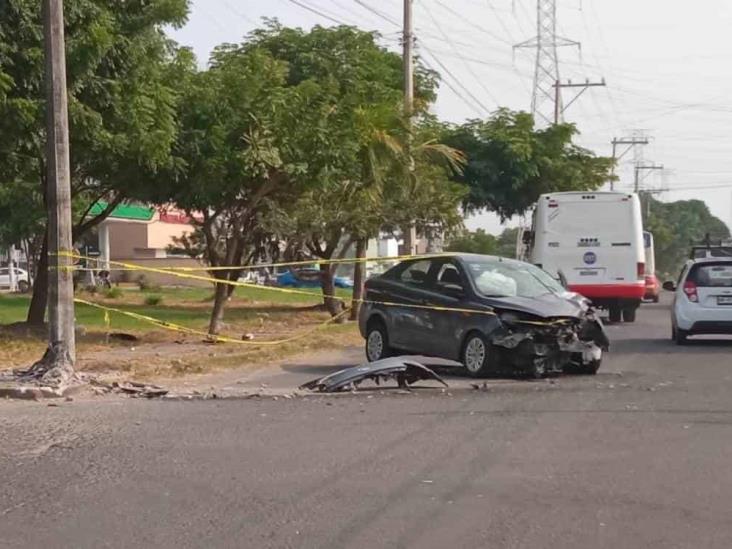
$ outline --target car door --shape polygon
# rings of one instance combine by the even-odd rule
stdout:
[[[0,287],[10,287],[9,270],[6,268],[0,268]]]
[[[393,280],[389,294],[393,303],[389,305],[389,314],[392,320],[392,329],[389,334],[393,346],[402,350],[418,354],[428,354],[426,335],[431,331],[431,322],[429,306],[431,289],[433,285],[435,266],[433,260],[426,259],[408,262]]]
[[[443,260],[438,263],[433,287],[428,297],[428,304],[434,307],[430,312],[430,323],[431,331],[429,335],[430,354],[445,358],[457,358],[460,352],[460,347],[464,334],[465,317],[466,313],[441,309],[460,309],[469,308],[467,304],[467,289],[469,285],[465,274],[459,264],[452,260]]]

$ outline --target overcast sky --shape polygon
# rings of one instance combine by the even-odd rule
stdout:
[[[566,111],[566,120],[577,124],[582,134],[579,142],[597,153],[610,156],[612,137],[622,137],[642,128],[653,141],[642,152],[644,160],[665,166],[664,172],[649,172],[644,184],[651,189],[669,189],[658,197],[664,200],[703,198],[714,214],[730,224],[732,220],[732,92],[732,74],[728,74],[732,52],[732,3],[727,0],[557,0],[559,33],[565,37],[582,43],[581,51],[575,47],[560,49],[561,80],[607,79],[607,88],[592,88]],[[534,62],[532,50],[513,51],[512,45],[535,35],[536,0],[416,0],[414,8],[418,50],[428,64],[440,72],[444,80],[435,109],[442,118],[456,122],[485,115],[499,106],[529,110]],[[181,44],[191,46],[204,65],[211,50],[219,43],[240,41],[263,17],[278,18],[283,24],[308,28],[316,24],[331,25],[334,20],[381,32],[385,46],[398,50],[402,0],[194,0],[188,25],[172,34]],[[631,150],[619,170],[621,189],[631,189],[633,175]],[[498,230],[497,222],[488,215],[471,220],[469,226]],[[297,4],[310,7],[324,15],[318,15]]]

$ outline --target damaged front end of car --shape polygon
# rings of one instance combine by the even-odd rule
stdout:
[[[500,364],[508,366],[511,371],[538,378],[562,373],[595,374],[601,365],[603,352],[609,350],[610,341],[596,312],[587,306],[579,316],[540,318],[528,314],[511,311],[500,312],[501,328],[492,335],[491,342],[495,350],[500,356]]]

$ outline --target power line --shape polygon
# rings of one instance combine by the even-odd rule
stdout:
[[[376,15],[382,19],[392,24],[397,26],[401,26],[400,23],[389,16],[367,4],[362,0],[356,0],[354,1],[365,9]]]
[[[471,75],[477,81],[479,85],[486,93],[496,105],[500,105],[500,103],[482,81],[482,79],[478,77],[472,68],[460,54],[455,46],[450,39],[448,35],[444,32],[439,23],[427,5],[425,3],[424,8],[428,15],[435,25],[438,30],[449,44],[455,53],[462,61],[466,69]],[[484,109],[485,107],[481,104]]]
[[[328,15],[325,13],[317,9],[310,6],[299,0],[286,0],[308,11],[318,15],[334,23],[341,25],[351,26],[346,23]]]
[[[451,13],[461,21],[475,28],[481,32],[499,41],[511,46],[513,44],[508,40],[504,39],[488,30],[484,27],[475,23],[444,3],[440,0],[434,0],[437,5],[441,6],[445,10]]]
[[[486,110],[474,97],[473,100],[481,107],[476,107],[476,104],[472,103],[446,79],[443,79],[443,81],[453,93],[463,101],[463,102],[480,116],[483,116],[490,111]],[[426,47],[422,44],[421,48],[431,55],[432,59],[441,67],[442,67],[446,74],[452,78],[456,83],[459,86],[471,97],[472,96],[446,66]],[[422,61],[431,69],[439,73],[427,60],[423,58]],[[487,112],[481,112],[481,108]]]

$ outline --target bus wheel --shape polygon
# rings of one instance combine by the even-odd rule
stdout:
[[[626,308],[622,310],[622,315],[624,323],[625,322],[632,323],[636,321],[636,313],[637,309],[634,307],[630,307],[632,308]]]
[[[612,323],[620,323],[622,319],[622,311],[619,305],[612,305],[609,309],[609,321]]]

